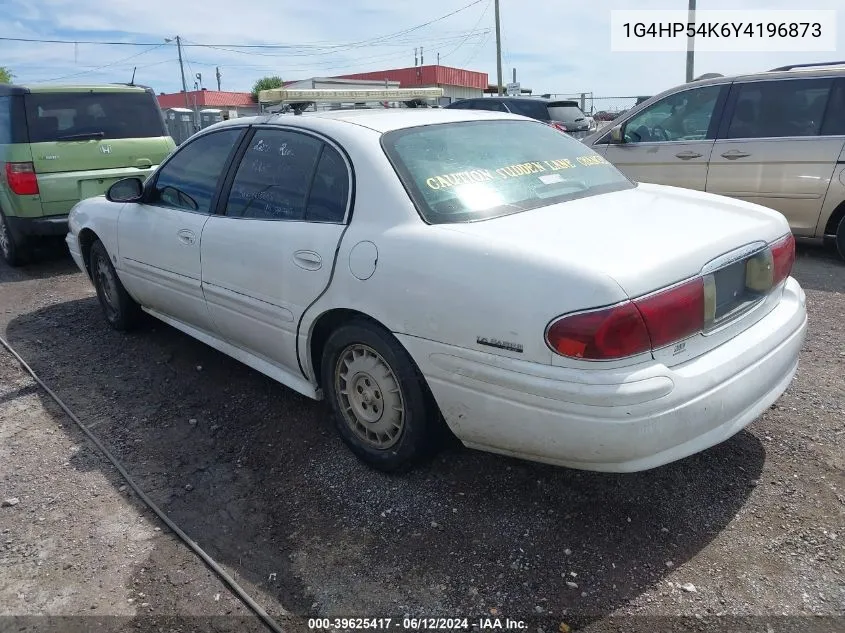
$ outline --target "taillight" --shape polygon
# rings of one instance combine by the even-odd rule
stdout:
[[[703,329],[705,316],[704,281],[700,277],[674,287],[634,301],[628,301],[609,308],[565,316],[552,323],[547,332],[547,341],[552,349],[563,356],[588,360],[608,360],[624,358],[656,349],[695,334]]]
[[[5,163],[5,170],[6,179],[12,192],[17,195],[37,195],[39,191],[37,179],[33,163],[29,162],[23,163]]]
[[[795,246],[795,240],[793,234],[789,234],[771,245],[773,264],[773,286],[776,286],[785,280],[790,276],[796,255]]]
[[[568,131],[565,125],[561,123],[553,121],[549,124],[556,129],[563,132],[567,132]]]
[[[649,334],[652,348],[659,348],[692,335],[702,330],[704,326],[705,312],[704,279],[699,277],[688,282],[634,301],[642,316]]]
[[[627,357],[650,350],[651,345],[647,329],[640,313],[632,302],[627,302],[608,308],[566,316],[556,321],[547,330],[547,342],[557,353],[567,357],[591,360],[602,360]]]

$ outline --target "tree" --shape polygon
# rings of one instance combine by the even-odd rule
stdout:
[[[14,75],[9,68],[0,65],[0,84],[7,84],[11,83],[12,79],[13,79]]]
[[[284,84],[282,78],[278,76],[266,76],[256,81],[253,87],[252,92],[253,97],[257,102],[260,91],[265,90],[279,88],[283,87]]]

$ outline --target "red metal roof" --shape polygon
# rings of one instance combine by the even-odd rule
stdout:
[[[393,81],[399,81],[402,88],[426,85],[449,85],[475,88],[482,90],[488,87],[488,74],[484,73],[445,66],[439,65],[421,66],[353,74],[338,76],[338,78],[378,81],[388,80]]]
[[[224,107],[253,106],[257,104],[253,99],[251,93],[240,92],[200,90],[187,92],[189,107],[193,107],[195,102],[197,107]],[[161,108],[185,107],[185,96],[183,92],[158,95],[158,100]]]

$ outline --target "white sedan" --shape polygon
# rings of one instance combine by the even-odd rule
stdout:
[[[82,201],[70,213],[67,242],[78,267],[92,278],[107,322],[121,331],[130,328],[144,311],[310,398],[328,400],[340,436],[361,460],[381,470],[400,470],[431,454],[447,428],[468,447],[581,469],[622,472],[649,469],[704,450],[738,433],[780,397],[794,376],[806,329],[805,294],[790,274],[796,251],[785,217],[764,207],[704,193],[633,182],[581,143],[543,123],[508,114],[444,109],[387,109],[236,119],[208,127],[186,142],[144,182],[131,178],[114,184],[106,196]]]

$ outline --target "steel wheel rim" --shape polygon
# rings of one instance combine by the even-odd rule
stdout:
[[[0,250],[6,258],[10,255],[11,249],[10,237],[3,217],[0,217]]]
[[[354,344],[345,348],[339,356],[335,369],[335,389],[345,422],[355,436],[372,448],[386,450],[398,443],[404,428],[406,415],[403,395],[398,379],[390,366],[379,353],[367,345]]]
[[[95,273],[99,282],[98,284],[104,302],[107,314],[110,318],[114,318],[118,314],[118,309],[116,301],[117,295],[117,288],[115,279],[108,261],[102,255],[98,255],[96,262],[96,269]]]

